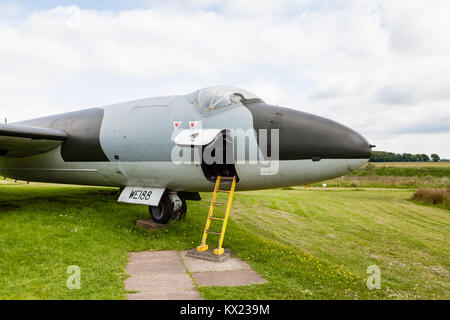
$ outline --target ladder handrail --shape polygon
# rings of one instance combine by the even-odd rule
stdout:
[[[218,176],[216,182],[213,195],[211,202],[209,211],[205,227],[203,234],[201,245],[197,247],[197,251],[203,252],[208,250],[208,246],[206,243],[208,234],[216,234],[220,235],[219,241],[218,248],[212,252],[216,255],[220,255],[224,253],[224,249],[222,247],[227,226],[232,204],[235,189],[236,185],[236,177],[224,177]],[[213,216],[215,206],[225,206],[225,204],[217,204],[217,194],[224,191],[219,189],[222,181],[232,181],[231,189],[227,192],[229,193],[228,200],[226,204],[226,211],[224,219],[219,219]],[[220,233],[214,232],[209,231],[210,225],[212,220],[223,220],[222,228]]]
[[[219,245],[217,249],[219,253],[220,252],[223,250],[222,248],[224,237],[226,230],[227,225],[231,209],[234,193],[236,182],[236,178],[234,177],[233,179],[232,186],[230,190],[230,194],[229,196],[227,209],[226,213],[225,220],[222,226],[221,237],[220,235]]]

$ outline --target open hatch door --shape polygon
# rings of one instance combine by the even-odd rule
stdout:
[[[202,153],[201,160],[201,166],[204,174],[207,179],[212,182],[215,182],[218,176],[229,177],[236,177],[237,181],[240,181],[234,163],[234,154],[233,139],[230,135],[229,131],[225,129],[190,129],[181,131],[175,138],[175,143],[181,147],[196,147],[200,149]]]
[[[205,146],[213,142],[215,139],[222,131],[221,129],[189,129],[187,130],[182,130],[175,138],[175,142],[177,145],[182,147]]]

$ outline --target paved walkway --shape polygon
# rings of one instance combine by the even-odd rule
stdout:
[[[202,300],[203,298],[195,288],[207,286],[242,286],[254,284],[261,284],[267,282],[248,265],[248,264],[237,258],[231,258],[224,262],[219,263],[196,259],[187,256],[186,252],[168,251],[146,251],[148,252],[132,253],[129,256],[129,262],[126,269],[128,273],[131,277],[125,281],[125,289],[129,291],[134,291],[139,292],[130,294],[126,297],[130,300]]]

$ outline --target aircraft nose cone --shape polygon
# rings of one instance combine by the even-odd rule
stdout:
[[[312,159],[316,161],[323,159],[369,159],[371,154],[371,147],[367,140],[361,135],[355,131],[343,125],[328,119],[292,109],[269,105],[262,102],[251,103],[246,105],[252,113],[254,120],[254,126],[256,130],[261,129],[279,129],[279,152],[280,160],[291,160]]]

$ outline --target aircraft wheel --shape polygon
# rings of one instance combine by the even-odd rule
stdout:
[[[156,207],[151,206],[149,207],[149,211],[153,221],[159,224],[167,224],[170,220],[172,218],[173,208],[172,204],[168,196],[168,195],[165,194],[162,198],[158,206]]]

